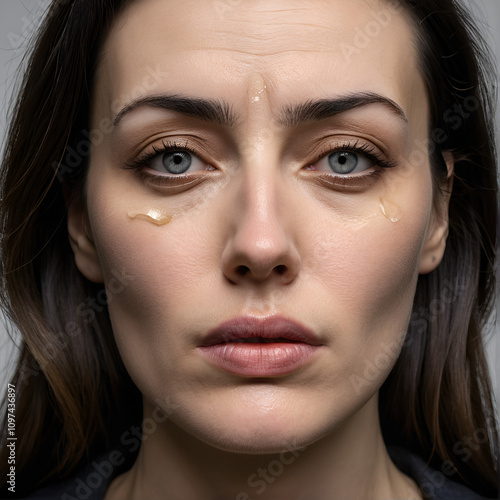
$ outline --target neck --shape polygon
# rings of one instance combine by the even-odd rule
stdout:
[[[136,462],[130,470],[112,482],[106,494],[106,500],[152,498],[194,500],[249,500],[255,498],[264,500],[313,498],[317,500],[348,499],[387,499],[392,498],[418,500],[422,498],[414,482],[403,474],[394,466],[387,453],[378,423],[377,397],[374,397],[336,431],[304,448],[295,448],[292,443],[277,454],[245,454],[233,453],[215,448],[188,434],[169,420],[162,423],[153,434],[143,440]],[[144,401],[144,418],[151,417],[152,407]]]

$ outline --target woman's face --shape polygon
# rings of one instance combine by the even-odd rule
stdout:
[[[92,112],[93,146],[86,188],[88,225],[76,208],[70,210],[69,227],[78,266],[89,279],[106,283],[112,327],[123,361],[150,408],[157,404],[170,414],[170,421],[203,441],[221,449],[259,453],[275,451],[284,441],[307,445],[333,431],[364,406],[376,415],[376,393],[392,368],[407,329],[418,273],[431,271],[441,260],[446,232],[445,221],[433,216],[431,174],[426,152],[428,101],[419,70],[411,27],[402,9],[378,0],[245,1],[145,0],[134,2],[118,17],[104,46],[98,68]],[[215,362],[200,348],[210,330],[235,317],[270,318],[279,316],[293,320],[311,329],[319,346],[309,348],[313,354],[292,365],[279,362],[288,344],[229,344],[251,360],[247,368]],[[218,121],[210,110],[196,116],[197,105],[181,107],[178,97],[220,104],[224,112]]]

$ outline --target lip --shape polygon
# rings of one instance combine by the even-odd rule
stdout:
[[[296,321],[280,316],[262,318],[246,316],[232,319],[209,331],[198,348],[199,353],[210,362],[231,373],[239,375],[258,377],[283,375],[293,372],[314,358],[321,349],[322,344],[315,334],[308,328]],[[264,343],[258,343],[257,338],[265,339]]]
[[[280,316],[276,316],[261,318],[250,316],[242,316],[226,321],[215,328],[209,331],[200,346],[207,346],[231,342],[235,340],[247,338],[256,338],[260,337],[266,339],[283,338],[291,341],[304,343],[315,346],[321,345],[321,343],[314,333],[308,328],[296,321]]]

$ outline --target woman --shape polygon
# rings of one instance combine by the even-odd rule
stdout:
[[[496,184],[487,65],[480,38],[460,4],[450,0],[217,2],[158,0],[55,1],[36,40],[12,124],[3,173],[3,260],[5,307],[24,337],[15,379],[16,444],[15,449],[15,494],[32,498],[179,499],[493,499],[498,492],[496,424],[481,335],[493,305]],[[10,449],[4,445],[0,465],[6,478]],[[12,496],[12,473],[3,491]]]

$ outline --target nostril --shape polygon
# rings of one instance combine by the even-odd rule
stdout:
[[[283,275],[286,271],[286,266],[284,265],[277,265],[275,269],[279,275]]]
[[[236,270],[237,274],[242,276],[246,275],[249,270],[249,269],[247,266],[241,265],[239,266],[238,266]]]
[[[250,272],[250,268],[244,265],[240,265],[236,267],[235,271],[236,275],[241,276],[245,276]],[[275,272],[279,275],[282,276],[286,274],[288,269],[286,265],[279,265],[274,267]]]

